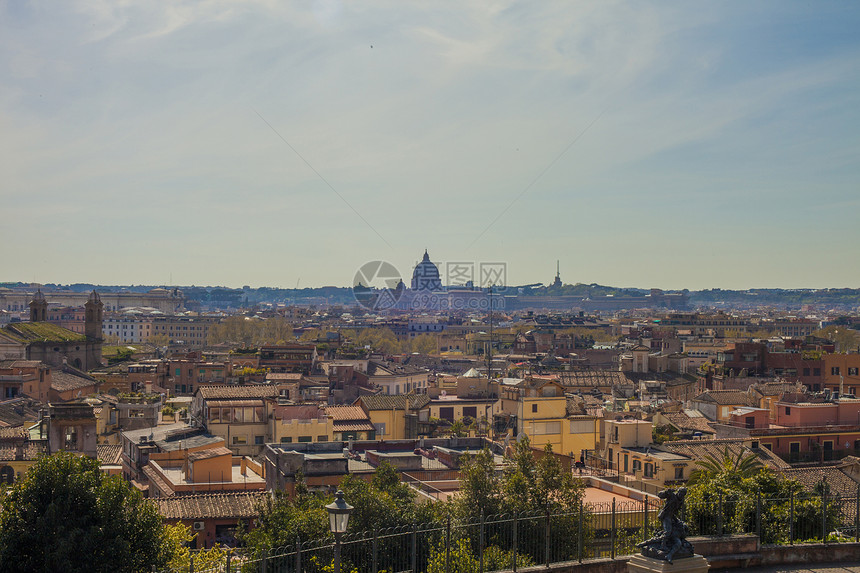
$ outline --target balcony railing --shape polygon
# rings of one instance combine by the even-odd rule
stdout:
[[[569,511],[483,516],[469,520],[447,519],[395,528],[346,534],[342,540],[342,564],[345,571],[365,573],[410,571],[416,573],[453,573],[467,564],[467,570],[481,573],[513,570],[534,565],[547,566],[558,563],[617,557],[639,553],[636,544],[659,532],[659,502],[650,497],[647,501],[581,504]],[[714,495],[707,501],[697,500],[697,506],[685,508],[684,518],[691,536],[725,536],[737,534],[754,534],[766,545],[789,545],[802,542],[835,543],[860,540],[860,492],[854,495],[838,497],[825,493],[799,493],[786,498],[756,497],[752,499]],[[335,545],[330,539],[304,540],[258,553],[240,547],[217,571],[316,573],[331,571]]]

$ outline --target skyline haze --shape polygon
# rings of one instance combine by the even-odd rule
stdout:
[[[506,262],[509,284],[550,283],[559,258],[563,282],[675,289],[817,288],[858,286],[860,274],[857,264],[860,158],[860,6],[840,2],[612,3],[591,4],[498,2],[487,5],[318,2],[310,5],[220,1],[167,5],[136,2],[0,3],[0,165],[4,219],[0,234],[6,281],[296,287],[348,284],[365,261],[390,260],[406,279],[426,247],[433,261]]]

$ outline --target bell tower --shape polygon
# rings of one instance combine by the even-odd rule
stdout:
[[[48,304],[40,288],[35,294],[29,304],[30,310],[30,322],[47,322],[47,308]]]
[[[103,305],[97,292],[93,289],[85,306],[85,335],[89,338],[95,340],[102,340]]]

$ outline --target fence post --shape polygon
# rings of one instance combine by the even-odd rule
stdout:
[[[414,520],[412,526],[412,531],[411,542],[412,548],[411,567],[412,573],[417,573],[417,524]]]
[[[648,500],[647,495],[643,497],[643,532],[642,541],[644,542],[649,539],[648,534]]]
[[[616,549],[615,545],[616,539],[616,501],[613,496],[612,503],[611,514],[611,518],[610,555],[612,559],[615,559],[616,553],[615,554]]]
[[[723,535],[723,495],[720,489],[718,497],[718,507],[717,524],[718,528],[717,533],[718,537]]]
[[[485,520],[483,507],[480,512],[480,521],[479,544],[479,573],[484,573],[484,522]]]
[[[513,530],[513,536],[512,559],[512,571],[516,573],[517,569],[517,560],[518,538],[518,510],[514,511]]]
[[[448,514],[446,524],[446,554],[445,569],[446,573],[450,573],[450,560],[451,538],[451,518]]]
[[[822,518],[822,541],[825,545],[827,542],[827,497],[826,484],[822,484],[821,502]]]
[[[295,571],[298,573],[301,571],[301,550],[302,546],[301,539],[297,537],[296,546],[296,567]]]
[[[189,573],[194,573],[194,556],[193,553],[190,557]]]
[[[550,546],[551,524],[550,510],[547,505],[546,512],[545,537],[545,563],[548,569],[550,565]]]
[[[794,538],[794,494],[793,490],[790,494],[790,502],[789,525],[789,531],[790,535],[789,544],[793,544]]]
[[[229,550],[227,553],[226,560],[226,564],[225,573],[229,573],[231,569],[231,560],[232,554]]]
[[[261,569],[261,573],[267,573],[267,564],[268,550],[264,549],[262,556]]]
[[[581,564],[583,559],[584,519],[584,501],[580,498],[579,511],[578,538],[578,559]],[[858,488],[858,492],[860,492],[860,485]]]
[[[759,539],[759,543],[761,543],[761,536],[762,538],[761,529],[761,492],[759,488],[756,493],[756,533]]]
[[[372,568],[374,572],[379,570],[378,565],[378,529],[374,528],[373,530],[372,551]]]
[[[858,484],[856,493],[855,504],[855,542],[860,542],[860,484]]]

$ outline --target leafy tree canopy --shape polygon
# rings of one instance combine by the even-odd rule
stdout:
[[[117,476],[107,476],[100,472],[98,461],[64,452],[42,457],[28,470],[22,480],[12,485],[0,503],[0,570],[11,572],[92,572],[131,573],[164,566],[171,557],[169,541],[156,508]]]

